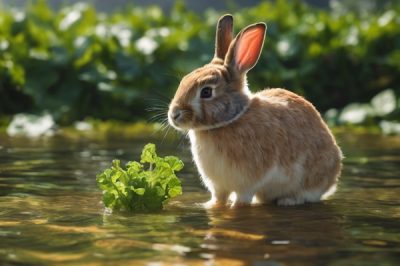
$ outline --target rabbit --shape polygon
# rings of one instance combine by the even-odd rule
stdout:
[[[228,14],[219,19],[217,26],[215,52],[212,61],[183,77],[168,110],[168,122],[176,129],[188,133],[193,159],[205,185],[211,193],[211,200],[206,203],[205,207],[224,206],[247,206],[255,202],[262,203],[274,202],[280,205],[287,206],[320,201],[335,191],[342,166],[342,153],[333,136],[320,114],[312,104],[299,95],[284,89],[265,89],[253,94],[248,88],[246,76],[248,71],[254,67],[260,57],[266,33],[266,23],[258,23],[250,25],[241,31],[233,39],[233,17]],[[232,201],[231,194],[237,196]]]

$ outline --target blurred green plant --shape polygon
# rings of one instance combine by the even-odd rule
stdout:
[[[400,135],[400,122],[395,118],[399,118],[400,103],[392,89],[387,89],[374,96],[369,103],[361,103],[355,102],[349,104],[340,110],[333,108],[329,110],[325,113],[325,120],[332,126],[359,126],[368,127],[372,129],[379,126],[381,132],[385,134],[395,134]]]
[[[217,19],[221,14],[213,10],[198,14],[186,10],[182,2],[177,2],[170,14],[166,14],[157,6],[143,8],[135,6],[109,14],[98,13],[92,6],[80,3],[53,12],[44,0],[32,2],[26,11],[18,10],[0,10],[0,117],[22,112],[39,112],[47,111],[52,114],[58,124],[66,125],[88,117],[105,120],[112,119],[132,121],[151,116],[145,108],[155,106],[151,99],[172,96],[182,75],[210,60],[213,54],[214,30]],[[256,90],[266,87],[284,87],[304,95],[322,111],[332,108],[340,108],[352,102],[367,102],[375,95],[388,88],[392,88],[397,98],[400,94],[400,4],[392,4],[373,14],[344,13],[314,9],[298,1],[278,0],[273,3],[267,2],[234,13],[236,30],[256,21],[265,21],[268,25],[266,45],[258,64],[249,77],[251,89]]]

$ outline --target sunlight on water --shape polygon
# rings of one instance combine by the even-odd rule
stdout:
[[[311,204],[297,207],[257,206],[249,208],[204,210],[199,203],[208,200],[209,195],[200,184],[187,147],[176,143],[166,144],[157,143],[161,155],[178,154],[184,161],[186,166],[182,173],[184,194],[168,204],[165,211],[148,214],[107,213],[100,201],[101,193],[95,182],[95,175],[109,165],[114,157],[125,161],[138,158],[145,141],[110,139],[105,141],[71,140],[54,137],[35,141],[23,138],[0,137],[0,264],[97,265],[147,265],[151,263],[181,263],[193,265],[239,265],[256,264],[279,265],[283,264],[312,265],[396,265],[400,249],[400,137],[391,137],[342,135],[339,139],[346,156],[344,171],[338,190],[332,199],[319,204]]]

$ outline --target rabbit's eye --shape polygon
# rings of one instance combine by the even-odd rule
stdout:
[[[210,98],[212,95],[212,88],[210,87],[206,87],[202,88],[200,95],[201,98]]]

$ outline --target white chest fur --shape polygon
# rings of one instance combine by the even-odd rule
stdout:
[[[251,191],[254,193],[260,188],[268,184],[275,183],[275,180],[281,183],[286,183],[288,178],[283,169],[279,166],[275,166],[267,170],[264,175],[259,177],[251,176],[250,168],[258,167],[254,165],[240,166],[236,164],[226,154],[219,151],[212,141],[208,141],[207,138],[198,139],[193,131],[189,131],[189,135],[191,143],[191,149],[193,157],[199,172],[205,184],[208,188],[213,187],[220,190],[226,190],[230,192],[247,191]]]
[[[205,185],[210,189],[210,186],[225,190],[234,191],[240,186],[241,187],[246,185],[246,179],[244,176],[243,170],[233,165],[230,159],[225,157],[223,153],[219,152],[217,148],[211,141],[207,141],[207,138],[198,139],[193,131],[189,131],[189,135],[191,143],[191,149],[194,160]]]
[[[276,198],[283,195],[292,193],[300,184],[303,177],[303,167],[304,157],[293,164],[292,169],[284,169],[280,166],[275,164],[269,169],[265,171],[263,175],[259,177],[249,176],[249,167],[256,167],[250,165],[246,167],[240,167],[232,163],[231,159],[219,151],[212,141],[207,140],[207,138],[197,138],[195,132],[191,131],[189,133],[193,158],[204,183],[213,194],[218,193],[222,191],[226,193],[236,192],[236,194],[245,195],[245,199],[261,193],[264,198]],[[288,172],[294,173],[294,176],[288,176]]]

